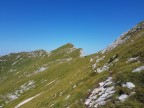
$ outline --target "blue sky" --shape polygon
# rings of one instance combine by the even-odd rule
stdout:
[[[91,54],[101,50],[118,38],[121,34],[129,29],[139,22],[144,20],[144,0],[0,0],[0,55],[6,54],[12,52],[29,51],[39,49],[44,49],[49,51],[54,49],[64,44],[69,43],[73,43],[77,47],[84,49],[85,54]]]

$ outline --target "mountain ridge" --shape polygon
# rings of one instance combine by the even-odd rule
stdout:
[[[0,57],[0,107],[3,108],[61,108],[84,108],[86,107],[91,108],[95,107],[96,108],[125,108],[126,106],[135,108],[139,108],[143,107],[144,99],[144,39],[144,22],[141,22],[124,34],[119,38],[112,44],[102,51],[91,55],[83,56],[80,48],[75,48],[73,44],[69,43],[49,52],[42,50],[35,51],[31,52],[14,53]]]

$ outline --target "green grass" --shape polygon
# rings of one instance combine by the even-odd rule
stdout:
[[[7,60],[0,63],[0,105],[3,104],[5,105],[5,108],[12,108],[21,102],[40,93],[40,95],[29,102],[21,106],[21,108],[48,108],[53,104],[52,108],[64,108],[69,106],[71,108],[85,108],[84,102],[86,98],[90,95],[90,90],[92,91],[96,87],[98,87],[99,82],[103,81],[109,77],[109,70],[98,74],[92,69],[92,65],[96,62],[96,56],[102,57],[104,56],[106,57],[97,64],[97,68],[101,67],[106,64],[113,64],[109,66],[112,73],[113,81],[114,79],[116,93],[111,99],[103,108],[142,108],[144,101],[144,71],[137,73],[132,73],[132,70],[140,66],[144,65],[144,29],[137,31],[133,32],[129,32],[126,36],[130,35],[132,37],[125,42],[125,43],[120,45],[111,51],[104,54],[98,53],[90,55],[84,57],[80,57],[80,49],[75,49],[67,54],[67,52],[74,47],[71,43],[67,44],[57,49],[50,52],[50,54],[43,50],[34,51],[30,54],[29,52],[15,53],[8,55],[0,57],[0,60]],[[2,97],[2,95],[13,92],[19,88],[23,84],[31,80],[35,80],[36,87],[31,90],[29,90],[24,93],[17,99],[7,104],[5,102]],[[135,90],[135,94],[131,96],[124,102],[118,102],[117,97],[118,96],[124,93],[129,94]],[[131,90],[127,88],[123,88],[121,85],[126,82],[133,82],[137,87]],[[127,59],[133,57],[138,57],[140,58],[140,62],[134,62],[126,63]],[[47,67],[47,69],[40,73],[34,74],[34,71],[42,67]],[[19,61],[14,65],[11,64],[18,60],[16,60],[17,56],[20,56]],[[72,61],[62,61],[65,59],[72,58]],[[91,58],[95,58],[93,62],[89,62]],[[10,69],[17,70],[13,72],[10,72]],[[118,61],[114,63],[114,59],[119,59]],[[67,100],[66,98],[69,94],[70,96]],[[132,43],[131,40],[135,40]],[[53,81],[50,85],[49,83]],[[75,89],[73,87],[76,85]],[[141,35],[141,37],[137,36]]]

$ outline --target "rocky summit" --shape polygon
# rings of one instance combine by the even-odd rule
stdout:
[[[144,22],[141,22],[127,32],[123,34],[115,41],[113,43],[103,50],[91,55],[84,56],[81,48],[75,48],[74,44],[69,43],[49,52],[44,50],[38,50],[30,52],[11,53],[7,55],[0,57],[0,108],[143,108],[144,104]]]

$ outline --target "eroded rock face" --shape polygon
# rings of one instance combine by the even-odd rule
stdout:
[[[126,42],[127,39],[129,39],[129,37],[125,37],[125,34],[123,35],[105,49],[102,52],[103,55],[106,52],[113,50],[115,48],[119,45],[123,44],[124,42]],[[124,37],[125,37],[125,38]]]
[[[95,88],[91,93],[91,94],[85,101],[85,105],[89,108],[94,108],[92,107],[96,108],[100,106],[106,105],[107,102],[110,101],[112,96],[115,95],[116,90],[115,89],[115,84],[112,80],[112,77],[108,77],[105,81],[99,83],[99,87]],[[129,97],[136,92],[131,92],[129,95],[125,93],[119,95],[119,96],[115,98],[114,97],[115,101],[119,102],[123,102]],[[123,83],[121,87],[125,87],[129,89],[134,89],[135,87],[135,85],[131,82],[126,82],[124,83]]]
[[[2,96],[6,103],[8,103],[16,99],[21,96],[21,94],[25,93],[25,92],[34,88],[35,88],[35,81],[31,80],[32,81],[29,81],[20,86],[18,89],[13,92],[5,94],[6,95]]]
[[[108,79],[106,81],[102,82],[99,83],[100,86],[97,88],[96,88],[92,91],[90,96],[86,99],[85,104],[86,105],[89,107],[93,107],[97,108],[99,106],[105,105],[107,101],[111,100],[109,99],[115,92],[114,88],[114,84],[112,80],[112,77],[108,77]]]
[[[118,46],[124,43],[133,36],[128,34],[132,33],[137,32],[137,31],[142,30],[144,29],[144,22],[143,22],[138,24],[127,32],[123,33],[120,37],[121,38],[119,38],[105,49],[102,51],[102,55],[103,54],[112,50]],[[142,33],[141,37],[143,35]]]

